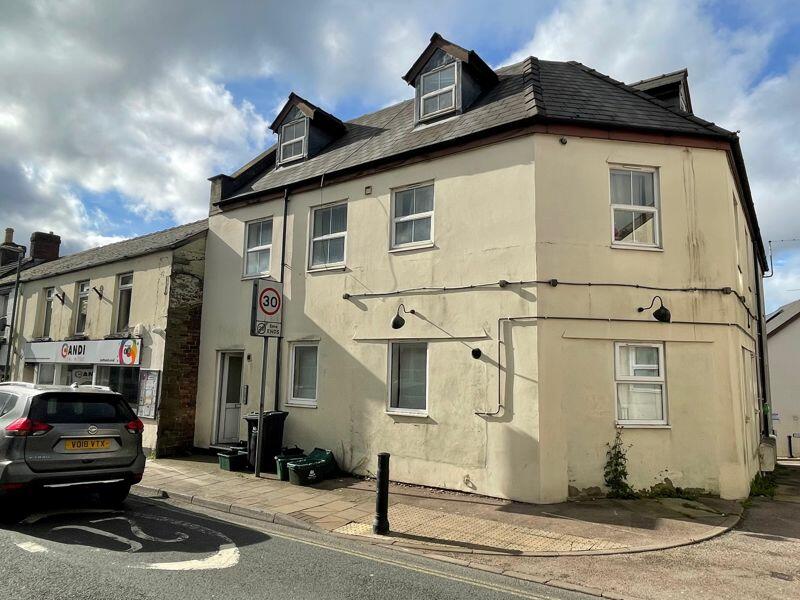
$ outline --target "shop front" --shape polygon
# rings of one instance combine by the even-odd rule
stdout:
[[[24,360],[26,364],[33,367],[33,382],[40,384],[73,385],[71,384],[107,386],[124,396],[133,409],[142,416],[149,416],[151,390],[145,389],[149,384],[150,379],[149,370],[140,369],[142,343],[140,339],[129,338],[106,340],[90,340],[55,342],[30,342],[24,346]],[[146,401],[139,402],[144,394]],[[142,378],[146,381],[140,385]]]

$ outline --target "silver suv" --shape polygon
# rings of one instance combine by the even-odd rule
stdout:
[[[27,383],[8,382],[0,384],[0,502],[32,495],[44,488],[63,488],[75,486],[94,491],[99,491],[103,500],[109,503],[122,503],[132,486],[141,480],[145,464],[142,443],[143,425],[121,395],[103,387],[89,386],[46,386]]]

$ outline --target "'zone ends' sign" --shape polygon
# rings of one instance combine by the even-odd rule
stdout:
[[[251,335],[261,337],[280,337],[282,332],[282,316],[283,296],[281,283],[266,279],[260,279],[254,283],[253,294],[253,304],[251,312]]]

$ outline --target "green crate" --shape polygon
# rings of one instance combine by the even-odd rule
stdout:
[[[239,451],[234,454],[228,453],[218,453],[218,459],[220,468],[227,471],[241,471],[246,470],[248,463],[248,453]]]
[[[339,473],[338,465],[332,452],[331,451],[319,448],[315,448],[309,455],[308,458],[315,460],[320,460],[325,462],[324,473],[324,478],[336,477]]]
[[[287,463],[290,484],[304,486],[313,484],[326,479],[326,461],[306,458]]]
[[[281,481],[289,481],[289,471],[287,465],[290,462],[298,461],[307,458],[303,452],[299,454],[289,455],[279,455],[275,457],[277,468],[277,475]]]

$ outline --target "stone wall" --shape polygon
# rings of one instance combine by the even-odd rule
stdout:
[[[172,270],[170,282],[164,361],[158,417],[158,434],[155,452],[157,457],[180,455],[190,451],[193,445],[202,305],[205,241],[204,237],[174,251]]]

